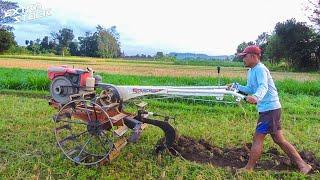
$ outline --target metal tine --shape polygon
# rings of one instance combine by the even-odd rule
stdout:
[[[113,131],[113,135],[119,137],[120,137],[125,133],[128,131],[128,127],[124,125],[125,126],[122,126],[117,129]]]
[[[60,127],[58,127],[54,130],[57,132],[61,131],[63,129],[71,130],[71,126],[68,124],[64,125]]]
[[[110,103],[112,104],[108,104],[104,106],[101,107],[105,110],[108,110],[113,108],[117,108],[119,105],[119,103]]]
[[[71,115],[72,116],[70,112],[66,112],[62,113],[60,115],[60,113],[57,115],[53,116],[53,120],[54,122],[58,122],[63,119],[66,118],[67,118],[71,119]]]
[[[60,145],[65,145],[63,144],[67,141],[72,141],[76,140],[76,137],[73,135],[71,135],[65,138],[60,141],[59,142]]]
[[[124,118],[125,117],[129,116],[128,115],[123,113],[120,113],[116,115],[109,118],[114,122],[114,123]]]

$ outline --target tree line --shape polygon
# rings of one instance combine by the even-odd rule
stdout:
[[[78,37],[75,41],[75,37],[72,29],[66,28],[61,29],[57,32],[51,33],[51,36],[46,36],[41,39],[31,40],[25,40],[26,49],[30,51],[34,54],[48,54],[48,53],[65,56],[65,55],[78,56],[96,57],[111,58],[116,58],[121,55],[121,51],[119,38],[119,34],[117,31],[115,25],[107,29],[98,24],[94,33],[88,32],[85,33],[85,36]]]
[[[119,34],[117,31],[115,25],[107,29],[99,25],[96,27],[96,31],[94,33],[88,32],[85,33],[85,36],[75,39],[75,37],[72,29],[64,28],[57,32],[53,32],[50,36],[44,36],[41,40],[40,38],[33,40],[25,40],[26,47],[18,46],[14,38],[15,38],[13,31],[12,33],[13,28],[4,25],[0,25],[0,53],[6,52],[8,53],[27,54],[31,54],[35,55],[40,54],[52,54],[66,56],[82,56],[93,57],[112,58],[116,58],[121,56],[121,50],[119,38]]]
[[[244,48],[250,45],[258,45],[262,50],[262,60],[267,61],[273,64],[277,64],[281,62],[286,62],[287,66],[295,70],[299,71],[320,70],[320,34],[316,30],[302,22],[298,22],[294,19],[291,19],[284,22],[278,23],[275,27],[274,31],[270,34],[265,32],[258,36],[258,37],[255,41],[245,42],[238,45],[236,54],[242,52]]]
[[[289,67],[297,71],[316,71],[320,70],[320,0],[314,3],[310,0],[308,8],[312,10],[312,14],[313,15],[309,16],[310,21],[314,23],[313,25],[308,25],[304,22],[299,22],[294,19],[290,19],[283,22],[278,22],[271,33],[264,32],[258,36],[256,40],[248,42],[244,42],[238,45],[236,52],[236,54],[242,52],[244,48],[250,45],[258,45],[262,50],[262,60],[267,61],[273,64],[277,64],[281,62],[285,63]],[[241,60],[236,57],[235,60]]]

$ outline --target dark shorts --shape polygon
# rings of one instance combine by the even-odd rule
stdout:
[[[264,112],[259,112],[259,117],[256,128],[256,132],[259,133],[264,134],[268,134],[268,133],[272,134],[279,130],[281,130],[281,125],[280,121],[281,113],[281,109],[274,109],[276,110],[272,110]]]

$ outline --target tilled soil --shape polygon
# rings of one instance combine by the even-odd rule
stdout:
[[[245,166],[249,158],[249,154],[251,146],[251,143],[245,144],[241,147],[221,148],[210,144],[203,139],[201,139],[198,141],[190,137],[180,136],[173,146],[169,151],[174,155],[181,155],[184,159],[200,163],[211,164],[215,166],[224,167],[229,167],[233,169],[241,168]],[[275,148],[271,148],[271,149],[264,151],[262,155],[255,168],[257,170],[263,170],[286,171],[296,171],[298,170],[291,160],[287,156],[280,152]],[[307,163],[311,165],[313,169],[312,172],[320,171],[320,162],[315,156],[313,152],[306,151],[299,152],[301,156]],[[158,142],[158,145],[162,143],[163,139]]]
[[[0,67],[13,68],[33,69],[37,69],[44,70],[51,66],[69,65],[70,67],[74,66],[78,68],[82,68],[85,69],[88,65],[96,71],[109,73],[114,74],[154,76],[187,77],[193,77],[197,76],[202,77],[213,77],[217,76],[217,74],[213,67],[207,67],[199,66],[195,69],[194,66],[182,65],[168,65],[150,64],[146,63],[144,64],[140,63],[140,64],[112,62],[96,62],[96,60],[84,59],[81,60],[86,62],[69,61],[67,60],[62,61],[26,59],[0,58]],[[273,78],[277,80],[292,79],[300,81],[315,80],[319,80],[319,75],[317,74],[289,72],[273,72]],[[246,78],[246,70],[238,67],[223,67],[223,77],[239,77]]]

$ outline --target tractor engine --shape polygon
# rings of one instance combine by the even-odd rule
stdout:
[[[94,91],[95,85],[95,83],[98,83],[102,79],[98,77],[93,77],[93,70],[89,68],[86,70],[70,68],[66,66],[61,66],[59,67],[50,67],[48,70],[48,78],[52,81],[50,87],[50,93],[53,99],[57,102],[61,104],[66,104],[69,100],[70,102],[70,96],[77,94],[81,94],[86,93],[92,91]]]

